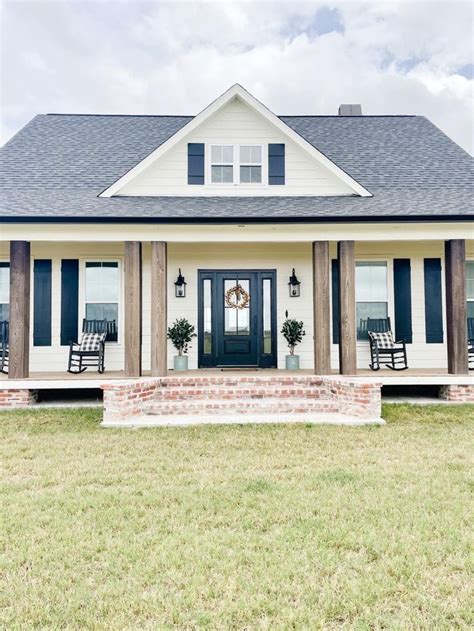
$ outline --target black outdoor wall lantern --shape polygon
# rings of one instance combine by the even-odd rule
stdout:
[[[177,298],[181,298],[186,296],[186,284],[185,279],[182,275],[181,272],[181,268],[179,268],[179,274],[174,284],[175,286],[175,295]]]
[[[289,284],[288,282],[289,289],[289,293],[290,297],[299,297],[300,295],[300,287],[301,283],[297,278],[295,274],[295,270],[293,267],[292,274],[289,278]]]

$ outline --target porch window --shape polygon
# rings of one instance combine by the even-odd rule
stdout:
[[[262,147],[257,145],[258,146],[240,146],[240,183],[262,183]]]
[[[118,330],[120,282],[119,277],[119,267],[118,262],[97,262],[86,262],[85,267],[85,317],[89,320],[106,320],[111,321],[115,320],[116,324],[116,331]],[[108,334],[107,341],[117,341],[117,332],[112,334]]]
[[[211,148],[211,179],[212,183],[228,183],[232,184],[234,180],[234,168],[233,164],[234,160],[234,149],[232,145],[213,145]]]
[[[388,318],[388,312],[387,269],[387,262],[356,262],[356,273],[355,277],[356,291],[356,306],[357,340],[367,340],[368,336],[365,324],[368,318]]]
[[[0,322],[7,320],[9,320],[9,296],[10,274],[10,268],[9,263],[4,262],[0,262]]]
[[[474,260],[466,261],[466,286],[467,308],[467,317],[474,318]]]

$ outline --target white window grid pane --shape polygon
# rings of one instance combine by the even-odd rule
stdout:
[[[387,262],[356,262],[356,302],[387,302],[388,298],[387,277]]]
[[[233,145],[211,145],[211,165],[233,165]]]
[[[104,303],[119,303],[119,271],[118,262],[115,267],[107,266],[104,267],[102,262],[94,262],[96,264],[100,263],[100,265],[88,267],[86,264],[85,281],[85,304]]]
[[[8,267],[0,268],[0,303],[6,304],[9,303],[9,288],[10,284],[9,279],[10,275],[10,271]]]
[[[246,145],[244,146],[240,146],[240,165],[252,165],[261,166],[262,162],[262,147],[259,145]]]

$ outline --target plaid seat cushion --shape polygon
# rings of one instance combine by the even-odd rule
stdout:
[[[393,335],[391,331],[385,332],[369,332],[368,334],[371,340],[376,343],[379,349],[389,349],[394,348],[395,344],[394,343]]]
[[[93,333],[83,333],[80,344],[80,351],[98,351],[100,347],[100,343],[105,340],[105,334]]]

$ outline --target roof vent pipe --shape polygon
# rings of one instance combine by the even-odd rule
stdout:
[[[362,109],[361,104],[340,104],[338,111],[338,116],[362,116]]]

